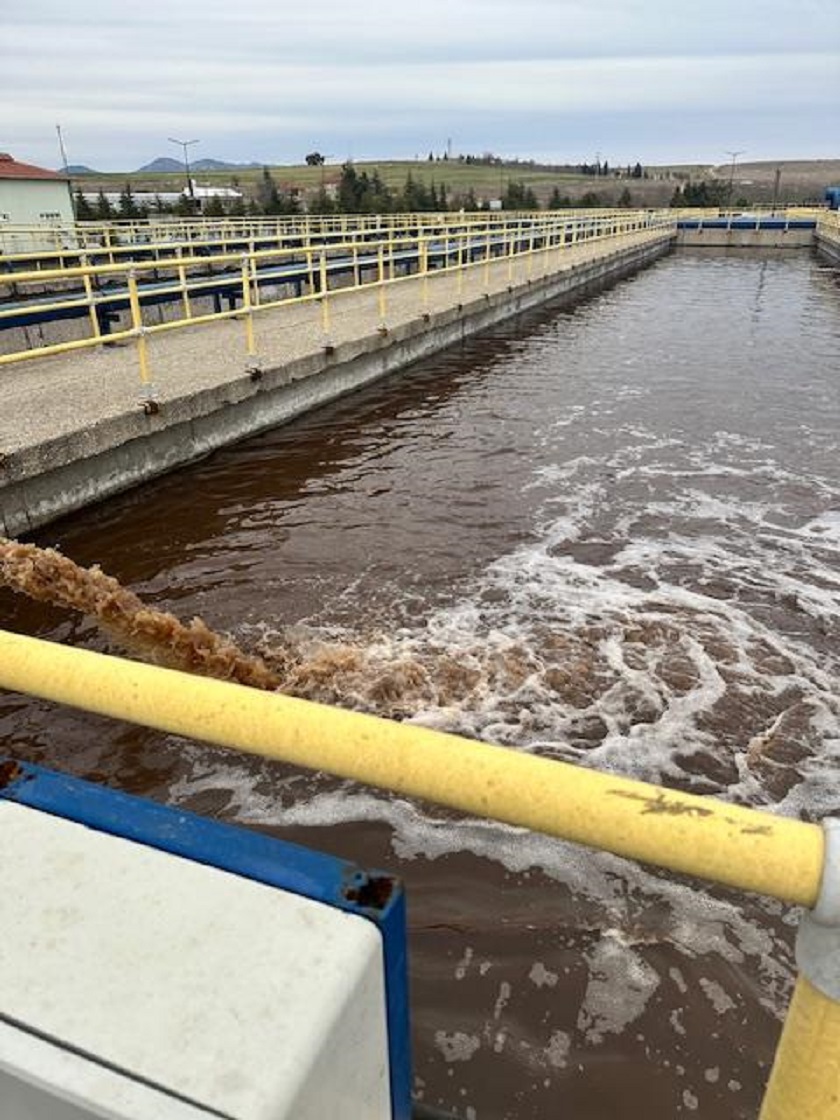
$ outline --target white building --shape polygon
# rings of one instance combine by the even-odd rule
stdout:
[[[160,203],[172,206],[192,197],[197,211],[201,213],[210,200],[217,199],[227,205],[244,199],[242,192],[231,188],[200,186],[192,179],[191,190],[185,186],[180,192],[166,191],[132,191],[131,198],[136,206],[144,207],[153,215]],[[99,200],[100,192],[117,213],[124,192],[104,190],[97,192],[87,190],[82,195],[86,202],[95,207]]]
[[[196,180],[191,180],[191,187],[183,189],[182,193],[186,198],[191,196],[201,203],[214,199],[218,199],[224,202],[233,202],[243,198],[243,193],[232,188],[197,185]]]
[[[182,198],[182,194],[178,192],[166,192],[132,191],[131,198],[135,205],[147,208],[153,214],[159,203],[171,206],[177,204]],[[101,194],[114,210],[118,212],[123,191],[81,191],[84,200],[92,206],[95,207],[99,201]]]
[[[7,153],[0,153],[0,230],[7,225],[72,224],[74,218],[69,178],[65,175],[16,161]]]

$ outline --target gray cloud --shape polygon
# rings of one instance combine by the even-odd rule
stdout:
[[[0,143],[25,160],[56,165],[55,123],[62,123],[71,160],[107,169],[129,168],[167,151],[169,134],[201,138],[201,154],[233,159],[298,160],[312,145],[343,157],[406,156],[442,146],[450,136],[457,149],[577,160],[601,151],[614,161],[719,160],[725,148],[745,148],[752,158],[834,155],[832,127],[840,105],[840,9],[835,0],[801,0],[795,9],[779,0],[737,5],[715,0],[700,5],[660,0],[603,0],[598,4],[555,0],[431,0],[395,16],[393,3],[376,0],[353,6],[334,0],[312,4],[182,0],[177,6],[157,0],[127,10],[96,0],[73,7],[57,0],[33,0],[3,16],[0,75],[6,111]]]

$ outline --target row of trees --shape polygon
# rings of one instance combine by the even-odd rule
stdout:
[[[731,192],[730,184],[720,181],[707,182],[703,180],[696,183],[688,183],[675,189],[670,202],[671,207],[722,207],[728,205]],[[747,205],[746,201],[739,199],[737,205]]]
[[[481,205],[472,188],[452,193],[446,184],[420,180],[409,173],[402,188],[396,190],[388,186],[377,171],[358,170],[349,162],[343,166],[337,188],[328,191],[324,183],[307,203],[309,212],[319,214],[344,213],[440,212],[450,210],[476,211]],[[303,204],[300,192],[277,184],[268,168],[264,168],[252,199],[207,199],[201,211],[206,216],[284,215],[302,212]],[[170,214],[189,216],[195,213],[194,201],[185,195],[171,205],[157,196],[151,205],[139,204],[127,182],[115,206],[101,190],[94,203],[78,192],[75,199],[77,220],[142,219],[151,215]],[[719,181],[701,181],[677,187],[670,201],[672,207],[720,207],[729,204],[729,184]],[[575,200],[555,186],[546,206],[549,210],[617,205],[628,209],[638,204],[626,185],[617,199],[590,190]],[[540,203],[533,189],[523,180],[509,180],[501,196],[501,207],[506,210],[526,211],[540,209]],[[735,205],[745,205],[744,200],[738,199]]]
[[[617,178],[648,179],[648,173],[638,161],[633,165],[627,164],[625,168],[611,168],[607,160],[600,163],[600,159],[593,164],[584,163],[577,166],[577,171],[583,175],[598,177],[607,177],[612,176]]]

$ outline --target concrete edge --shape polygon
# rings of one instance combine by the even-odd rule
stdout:
[[[167,402],[159,414],[146,416],[139,408],[67,435],[12,453],[0,462],[0,526],[7,536],[29,532],[57,518],[187,464],[222,447],[281,424],[459,342],[472,335],[547,302],[570,302],[636,271],[671,251],[676,238],[668,231],[658,237],[620,249],[504,291],[475,298],[466,303],[398,325],[383,336],[378,332],[336,346],[332,353],[315,353],[278,367],[262,370],[256,380],[247,371],[223,384]]]
[[[815,236],[815,247],[818,253],[833,265],[840,266],[840,240],[822,233],[818,230]]]

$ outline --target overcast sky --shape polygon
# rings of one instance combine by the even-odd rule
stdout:
[[[315,148],[337,161],[443,152],[450,139],[453,152],[485,152],[566,162],[606,158],[612,163],[727,162],[726,151],[743,150],[748,159],[840,157],[840,0],[440,0],[131,0],[123,5],[112,0],[7,0],[0,16],[0,147],[27,161],[52,167],[60,165],[55,126],[61,124],[70,161],[102,170],[132,169],[160,155],[181,156],[167,138],[198,139],[190,154],[236,161],[297,162]]]

